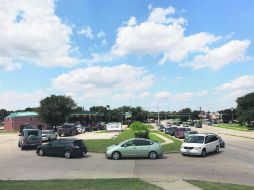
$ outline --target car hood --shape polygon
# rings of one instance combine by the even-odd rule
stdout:
[[[107,146],[107,150],[109,150],[117,146],[118,145],[112,145],[108,147]]]
[[[204,144],[198,143],[183,143],[182,146],[187,147],[200,147]]]

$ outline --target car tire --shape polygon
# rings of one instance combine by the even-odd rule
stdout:
[[[121,157],[121,153],[117,151],[115,151],[114,153],[113,151],[111,158],[115,160],[119,160]]]
[[[44,156],[44,152],[43,149],[39,149],[38,154],[38,156]]]
[[[216,146],[215,152],[218,153],[219,153],[219,146]]]
[[[158,154],[154,151],[151,151],[148,156],[150,159],[157,159],[158,158]]]
[[[66,151],[64,152],[64,156],[66,159],[70,159],[71,157],[71,152],[70,151]]]
[[[18,144],[18,147],[21,147],[20,141]]]
[[[201,153],[202,158],[203,157],[206,157],[207,154],[206,149],[203,149]]]

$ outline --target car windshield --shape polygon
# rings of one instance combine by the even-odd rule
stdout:
[[[188,137],[185,142],[188,143],[203,143],[204,141],[204,136],[195,136],[197,135],[193,136],[192,135]]]

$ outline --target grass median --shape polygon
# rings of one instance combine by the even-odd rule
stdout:
[[[244,131],[253,130],[253,128],[249,128],[245,125],[242,125],[242,126],[238,124],[217,124],[213,126],[215,127],[228,129],[232,129],[235,130]]]
[[[254,188],[254,186],[250,186],[242,185],[232,184],[216,182],[212,182],[196,180],[186,180],[187,182],[196,186],[204,190],[253,190]]]
[[[71,180],[38,180],[16,181],[2,181],[1,179],[0,184],[1,190],[14,190],[18,189],[27,190],[35,190],[33,189],[40,190],[83,190],[87,189],[92,190],[110,190],[114,189],[123,190],[135,189],[158,190],[162,190],[162,189],[156,186],[143,181],[139,179],[75,179]]]
[[[166,144],[162,145],[163,153],[170,153],[179,152],[180,150],[181,144],[182,146],[182,141],[176,138],[164,133],[163,133],[159,131],[153,130],[150,132],[159,134],[173,141],[173,143]]]

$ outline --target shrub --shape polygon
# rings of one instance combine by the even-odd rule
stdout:
[[[149,136],[149,132],[148,127],[144,124],[140,122],[135,122],[133,123],[132,123],[130,127],[132,131],[133,131],[136,138],[147,138],[148,140]]]

